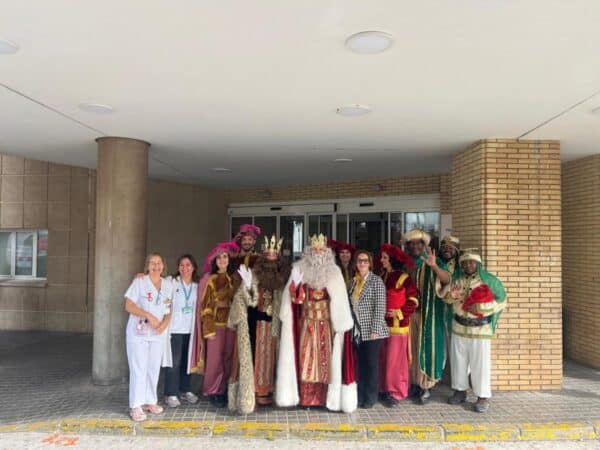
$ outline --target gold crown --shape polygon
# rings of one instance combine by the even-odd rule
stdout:
[[[327,240],[326,236],[321,233],[318,235],[313,235],[310,240],[310,246],[313,248],[322,248],[326,247]]]
[[[266,235],[264,238],[263,251],[266,253],[275,253],[279,254],[280,253],[283,241],[283,238],[279,239],[279,241],[278,242],[274,233],[269,241]]]

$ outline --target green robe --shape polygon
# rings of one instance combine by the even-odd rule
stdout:
[[[421,302],[420,310],[421,320],[421,327],[419,339],[419,368],[428,377],[435,381],[439,380],[442,376],[446,360],[445,329],[447,321],[448,307],[436,293],[437,274],[420,258],[415,261],[414,280],[419,290]],[[442,269],[447,271],[447,267],[441,259],[437,257],[437,265]]]

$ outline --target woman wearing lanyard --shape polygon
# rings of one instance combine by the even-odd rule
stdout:
[[[385,322],[386,294],[385,286],[381,278],[371,272],[372,264],[372,257],[367,251],[359,250],[355,255],[355,263],[357,271],[350,288],[350,294],[352,307],[358,322],[359,333],[358,356],[358,407],[367,409],[372,407],[377,402],[378,394],[378,378],[379,352],[381,340],[390,336]]]
[[[164,388],[165,402],[170,407],[178,407],[180,403],[178,396],[180,394],[181,399],[193,404],[197,403],[198,397],[192,393],[191,380],[188,364],[188,356],[190,337],[194,323],[194,313],[196,306],[199,276],[198,275],[198,265],[194,257],[188,253],[178,258],[178,272],[173,279],[173,296],[172,317],[169,329],[170,337],[170,344],[172,355],[171,367],[166,367]]]
[[[153,414],[159,414],[163,412],[163,408],[157,404],[157,386],[164,349],[164,337],[162,336],[169,324],[172,288],[171,282],[165,278],[166,266],[161,255],[154,253],[147,256],[143,278],[135,278],[125,294],[125,310],[130,314],[126,330],[126,343],[128,362],[130,371],[129,390],[129,398],[130,416],[135,421],[142,421],[146,419],[146,412]]]

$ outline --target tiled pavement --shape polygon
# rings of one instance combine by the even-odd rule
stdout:
[[[39,332],[16,332],[0,331],[0,425],[48,421],[68,418],[81,419],[127,419],[127,385],[105,387],[93,386],[90,382],[92,342],[91,335]],[[564,389],[556,392],[515,392],[495,393],[489,414],[477,414],[470,410],[470,403],[457,407],[448,406],[445,401],[450,391],[445,385],[436,389],[431,402],[424,407],[405,400],[399,408],[391,410],[379,405],[370,410],[359,410],[352,414],[332,413],[322,410],[263,408],[253,415],[243,416],[229,413],[226,409],[214,409],[204,399],[197,405],[169,409],[156,419],[165,421],[242,422],[267,422],[291,425],[308,423],[339,424],[409,424],[430,425],[450,423],[489,424],[564,422],[600,422],[600,371],[565,362]]]

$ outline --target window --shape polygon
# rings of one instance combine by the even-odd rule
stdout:
[[[0,277],[31,278],[45,278],[47,274],[48,238],[48,230],[30,230],[28,231],[0,231]]]
[[[429,233],[431,237],[430,247],[436,249],[438,248],[439,244],[440,222],[440,212],[412,212],[405,214],[405,231],[409,231],[415,228],[421,229]]]

